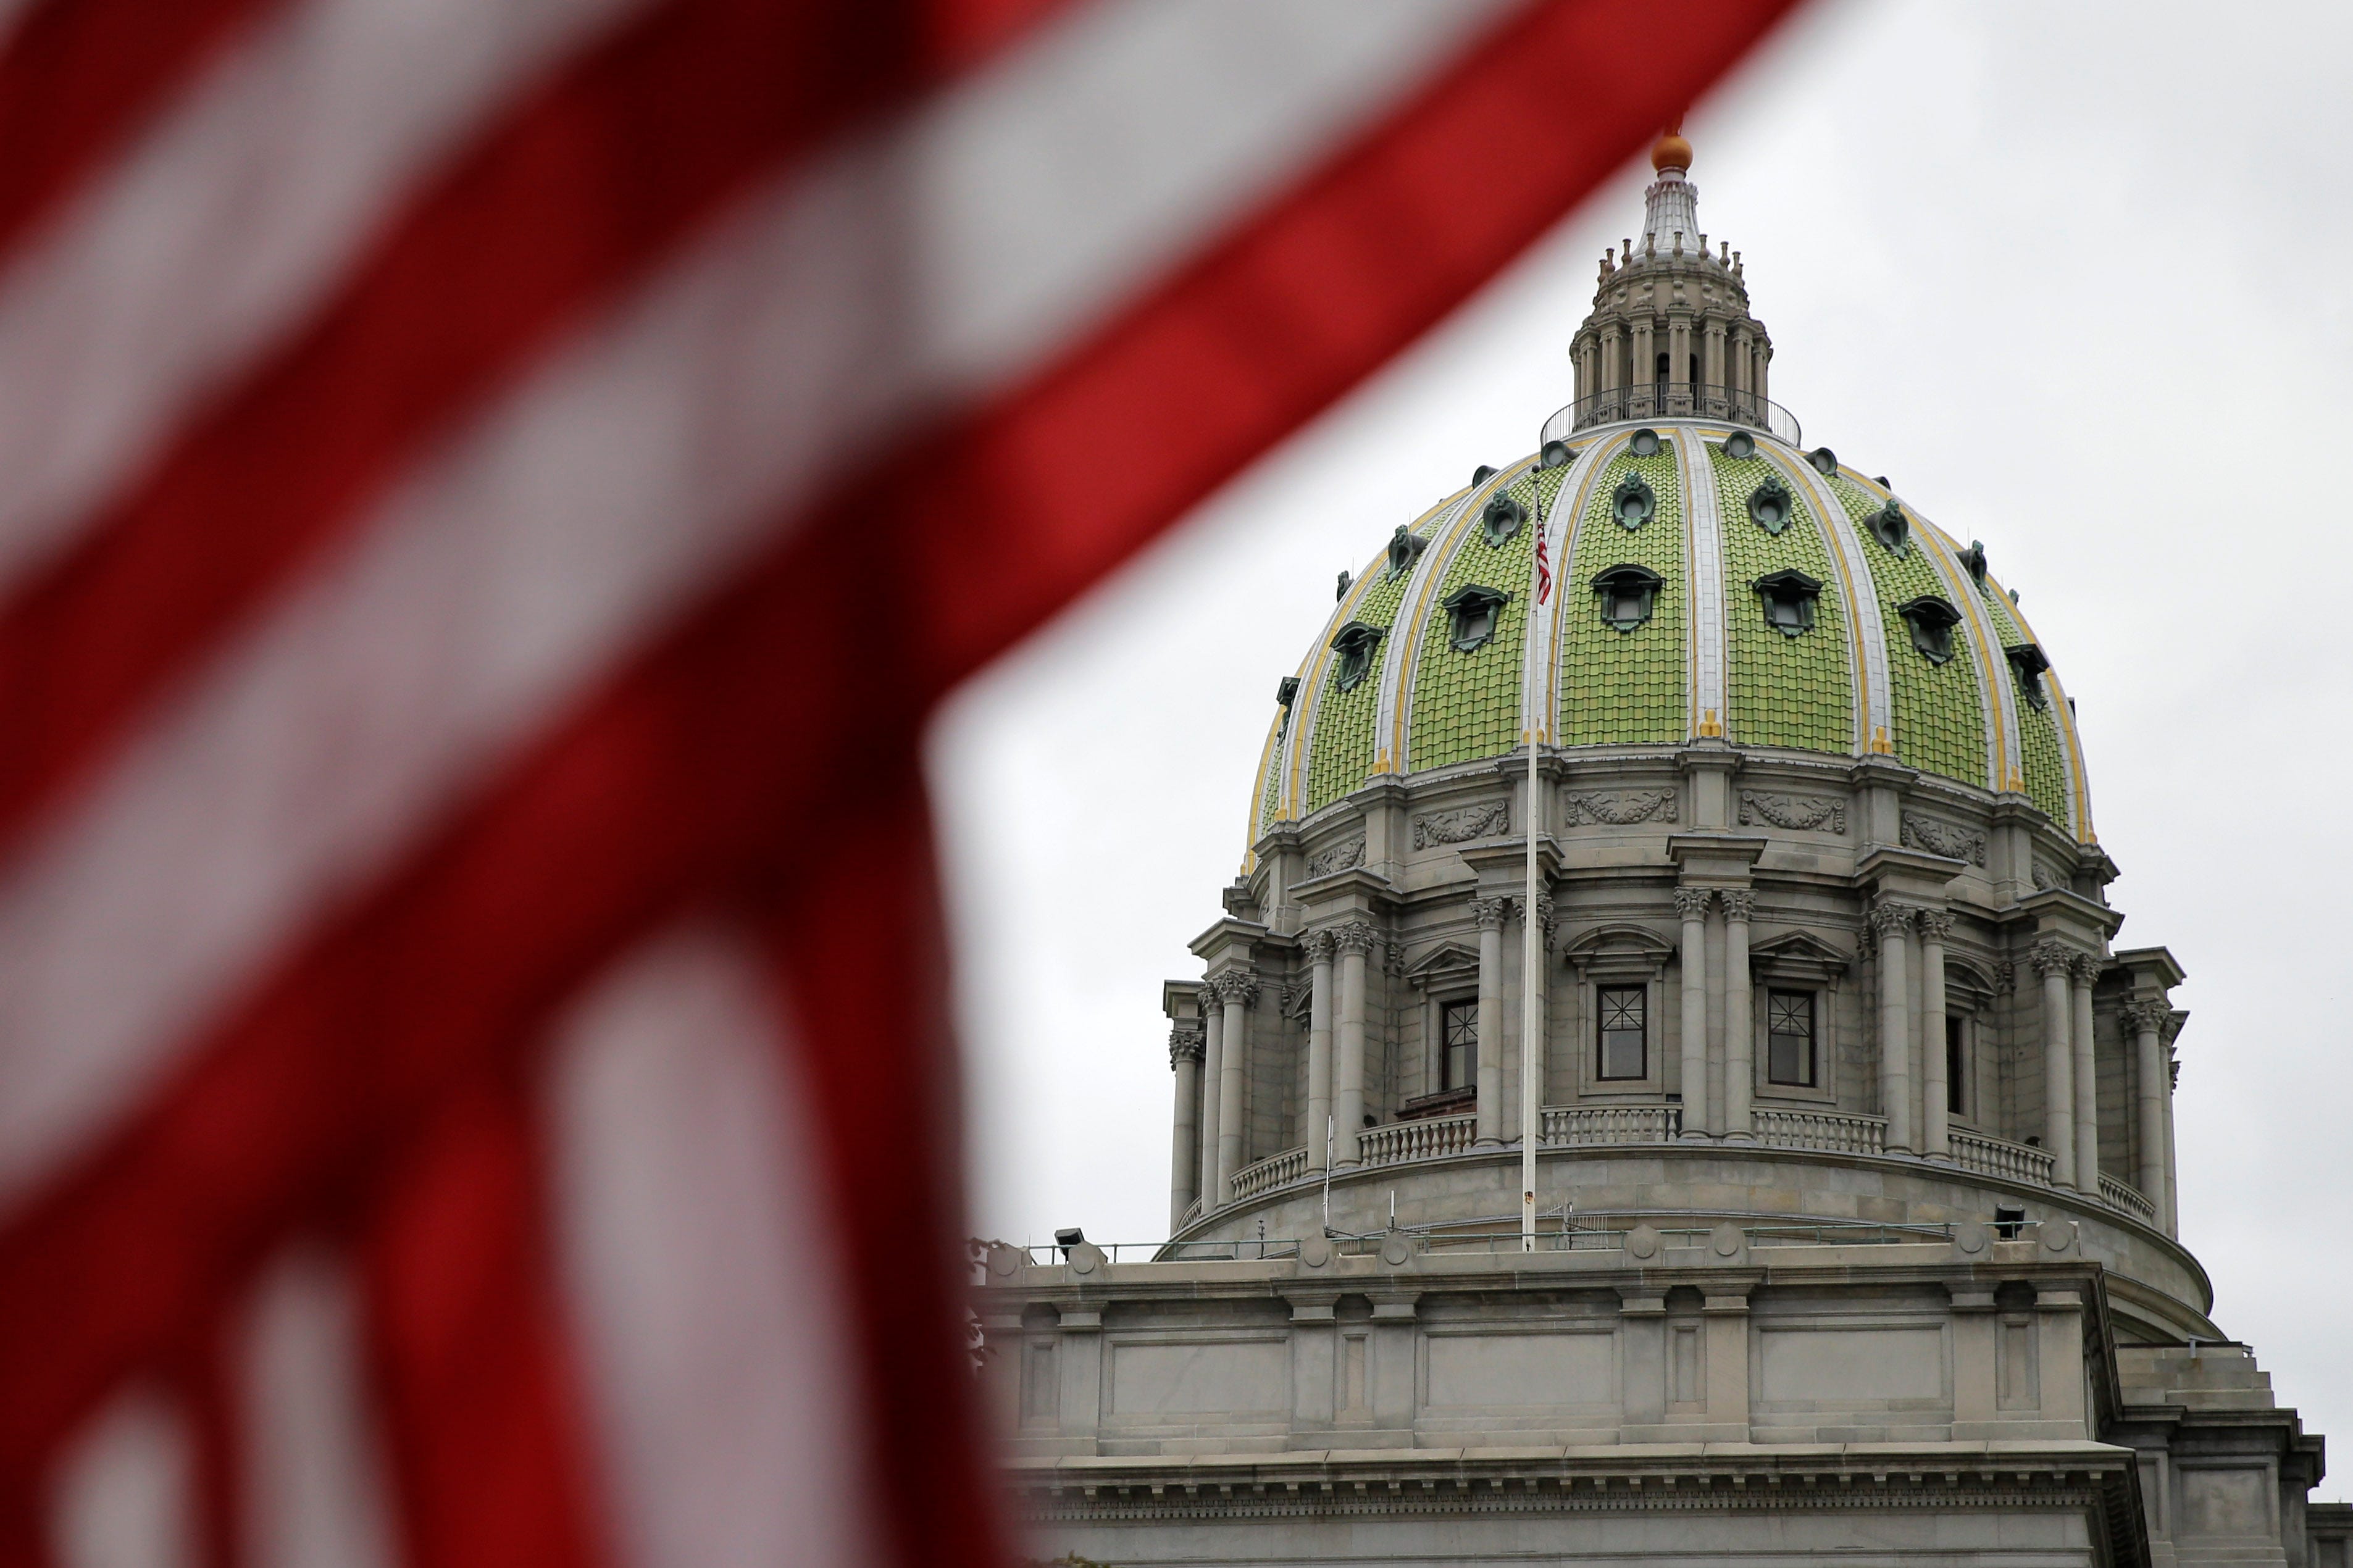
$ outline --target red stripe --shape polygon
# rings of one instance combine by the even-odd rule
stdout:
[[[543,1187],[543,1151],[511,1064],[496,1063],[441,1097],[432,1112],[375,1171],[362,1253],[375,1395],[396,1492],[406,1568],[594,1568],[606,1524],[593,1505],[593,1465],[583,1446],[590,1430],[574,1379],[554,1277]]]
[[[1664,47],[1650,15],[1633,6],[1535,11],[1467,67],[1005,406],[913,446],[968,454],[958,508],[871,509],[872,489],[904,474],[858,475],[818,521],[624,674],[371,899],[316,939],[216,1032],[145,1112],[0,1239],[0,1494],[179,1319],[237,1279],[316,1192],[378,1159],[485,1065],[523,1053],[552,1009],[626,945],[712,888],[765,889],[784,947],[812,943],[859,986],[813,973],[814,994],[837,998],[804,1026],[839,1095],[825,1109],[840,1193],[854,1197],[880,1154],[849,1148],[851,1131],[897,1129],[868,1147],[903,1161],[884,1220],[943,1237],[956,1210],[947,1059],[910,988],[936,952],[927,906],[880,929],[866,921],[908,878],[829,872],[835,855],[910,853],[879,805],[902,787],[920,717],[949,684],[1044,617],[1210,489],[1377,363],[1521,248],[1760,34],[1781,6],[1720,0],[1677,12],[1685,33]],[[913,1268],[902,1247],[860,1255],[861,1301],[898,1290],[896,1353],[920,1368],[954,1355],[956,1305],[944,1244]],[[873,1361],[880,1440],[921,1443],[925,1422],[961,1431],[964,1381],[911,1386],[886,1357]],[[958,1499],[983,1494],[974,1449],[938,1450]],[[941,1532],[932,1562],[971,1560],[946,1518],[900,1526]],[[902,584],[869,599],[837,594],[843,580]],[[858,679],[810,678],[843,668],[854,650]]]
[[[174,449],[69,552],[17,593],[0,625],[0,845],[125,728],[162,686],[247,616],[448,430],[573,324],[642,277],[730,196],[864,119],[970,65],[1060,0],[840,5],[837,0],[670,0],[526,99],[392,226],[322,317],[184,432]]]
[[[286,2],[279,0],[43,0],[13,29],[0,58],[0,252],[14,245],[80,180],[129,141],[196,73],[242,25]]]

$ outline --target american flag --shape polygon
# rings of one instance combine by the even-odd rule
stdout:
[[[999,1550],[959,1327],[957,1089],[918,742],[941,697],[1461,301],[1742,55],[1787,0],[1561,5],[1355,0],[1250,6],[1077,0],[0,0],[0,1563],[693,1565],[991,1562]]]
[[[1544,525],[1540,523],[1536,531],[1534,549],[1535,569],[1536,583],[1536,602],[1539,605],[1547,602],[1552,586],[1552,574],[1547,543]]]

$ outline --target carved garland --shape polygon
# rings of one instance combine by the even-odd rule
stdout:
[[[1416,816],[1412,823],[1412,841],[1416,850],[1471,841],[1482,837],[1504,834],[1509,831],[1509,809],[1507,802],[1499,799],[1482,805]]]
[[[1658,791],[1596,792],[1567,794],[1562,797],[1564,822],[1573,825],[1586,821],[1612,826],[1629,826],[1652,819],[1672,823],[1678,821],[1678,795],[1672,789]]]
[[[1904,846],[1948,858],[1963,860],[1981,868],[1987,864],[1987,836],[1937,819],[1906,814],[1902,820],[1902,839]]]
[[[1846,833],[1846,803],[1834,798],[1745,791],[1741,792],[1738,817],[1741,826],[1750,826],[1760,820],[1789,831],[1826,830],[1841,836]]]
[[[1310,879],[1324,877],[1343,870],[1361,867],[1365,862],[1366,842],[1362,836],[1340,844],[1327,847],[1310,857],[1306,866]]]

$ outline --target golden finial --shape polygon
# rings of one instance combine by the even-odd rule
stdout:
[[[1692,150],[1691,143],[1680,134],[1680,121],[1670,126],[1655,143],[1651,151],[1651,159],[1654,171],[1662,173],[1669,169],[1686,173],[1691,166]]]

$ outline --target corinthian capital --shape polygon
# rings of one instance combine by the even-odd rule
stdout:
[[[2077,951],[2056,940],[2046,939],[2036,942],[2030,955],[2030,960],[2038,973],[2047,978],[2054,974],[2066,975],[2072,969]]]
[[[1513,903],[1509,899],[1479,897],[1472,899],[1471,909],[1477,925],[1483,931],[1499,931],[1504,928],[1510,917]]]
[[[2121,1011],[2121,1016],[2126,1027],[2133,1032],[2163,1035],[2172,1021],[2171,1008],[2162,1000],[2142,999],[2127,1003]]]
[[[1717,889],[1705,888],[1678,887],[1674,891],[1675,903],[1680,919],[1686,921],[1704,919]]]
[[[1205,1031],[1199,1023],[1189,1020],[1176,1024],[1172,1029],[1169,1041],[1169,1057],[1172,1072],[1183,1062],[1200,1063],[1205,1057]]]
[[[1258,994],[1259,984],[1258,977],[1250,971],[1240,969],[1229,969],[1210,978],[1209,985],[1223,1003],[1247,1007],[1252,1005]]]
[[[2104,955],[2089,952],[2077,952],[2073,961],[2073,975],[2077,983],[2087,986],[2094,984],[2106,966],[2107,961]]]
[[[1918,913],[1919,933],[1922,941],[1942,945],[1949,937],[1954,925],[1954,917],[1947,910],[1921,910]]]
[[[1755,897],[1752,889],[1725,889],[1721,893],[1726,920],[1747,923],[1753,918]]]
[[[1335,939],[1332,931],[1319,928],[1309,931],[1303,937],[1303,946],[1306,955],[1311,963],[1327,963],[1333,958],[1335,951]]]
[[[1878,939],[1883,942],[1892,936],[1899,938],[1910,931],[1920,911],[1912,906],[1883,900],[1873,904],[1869,912],[1868,922],[1871,930]]]
[[[1338,951],[1345,954],[1366,955],[1370,953],[1376,942],[1376,934],[1370,923],[1361,921],[1352,921],[1340,926],[1333,933]]]

